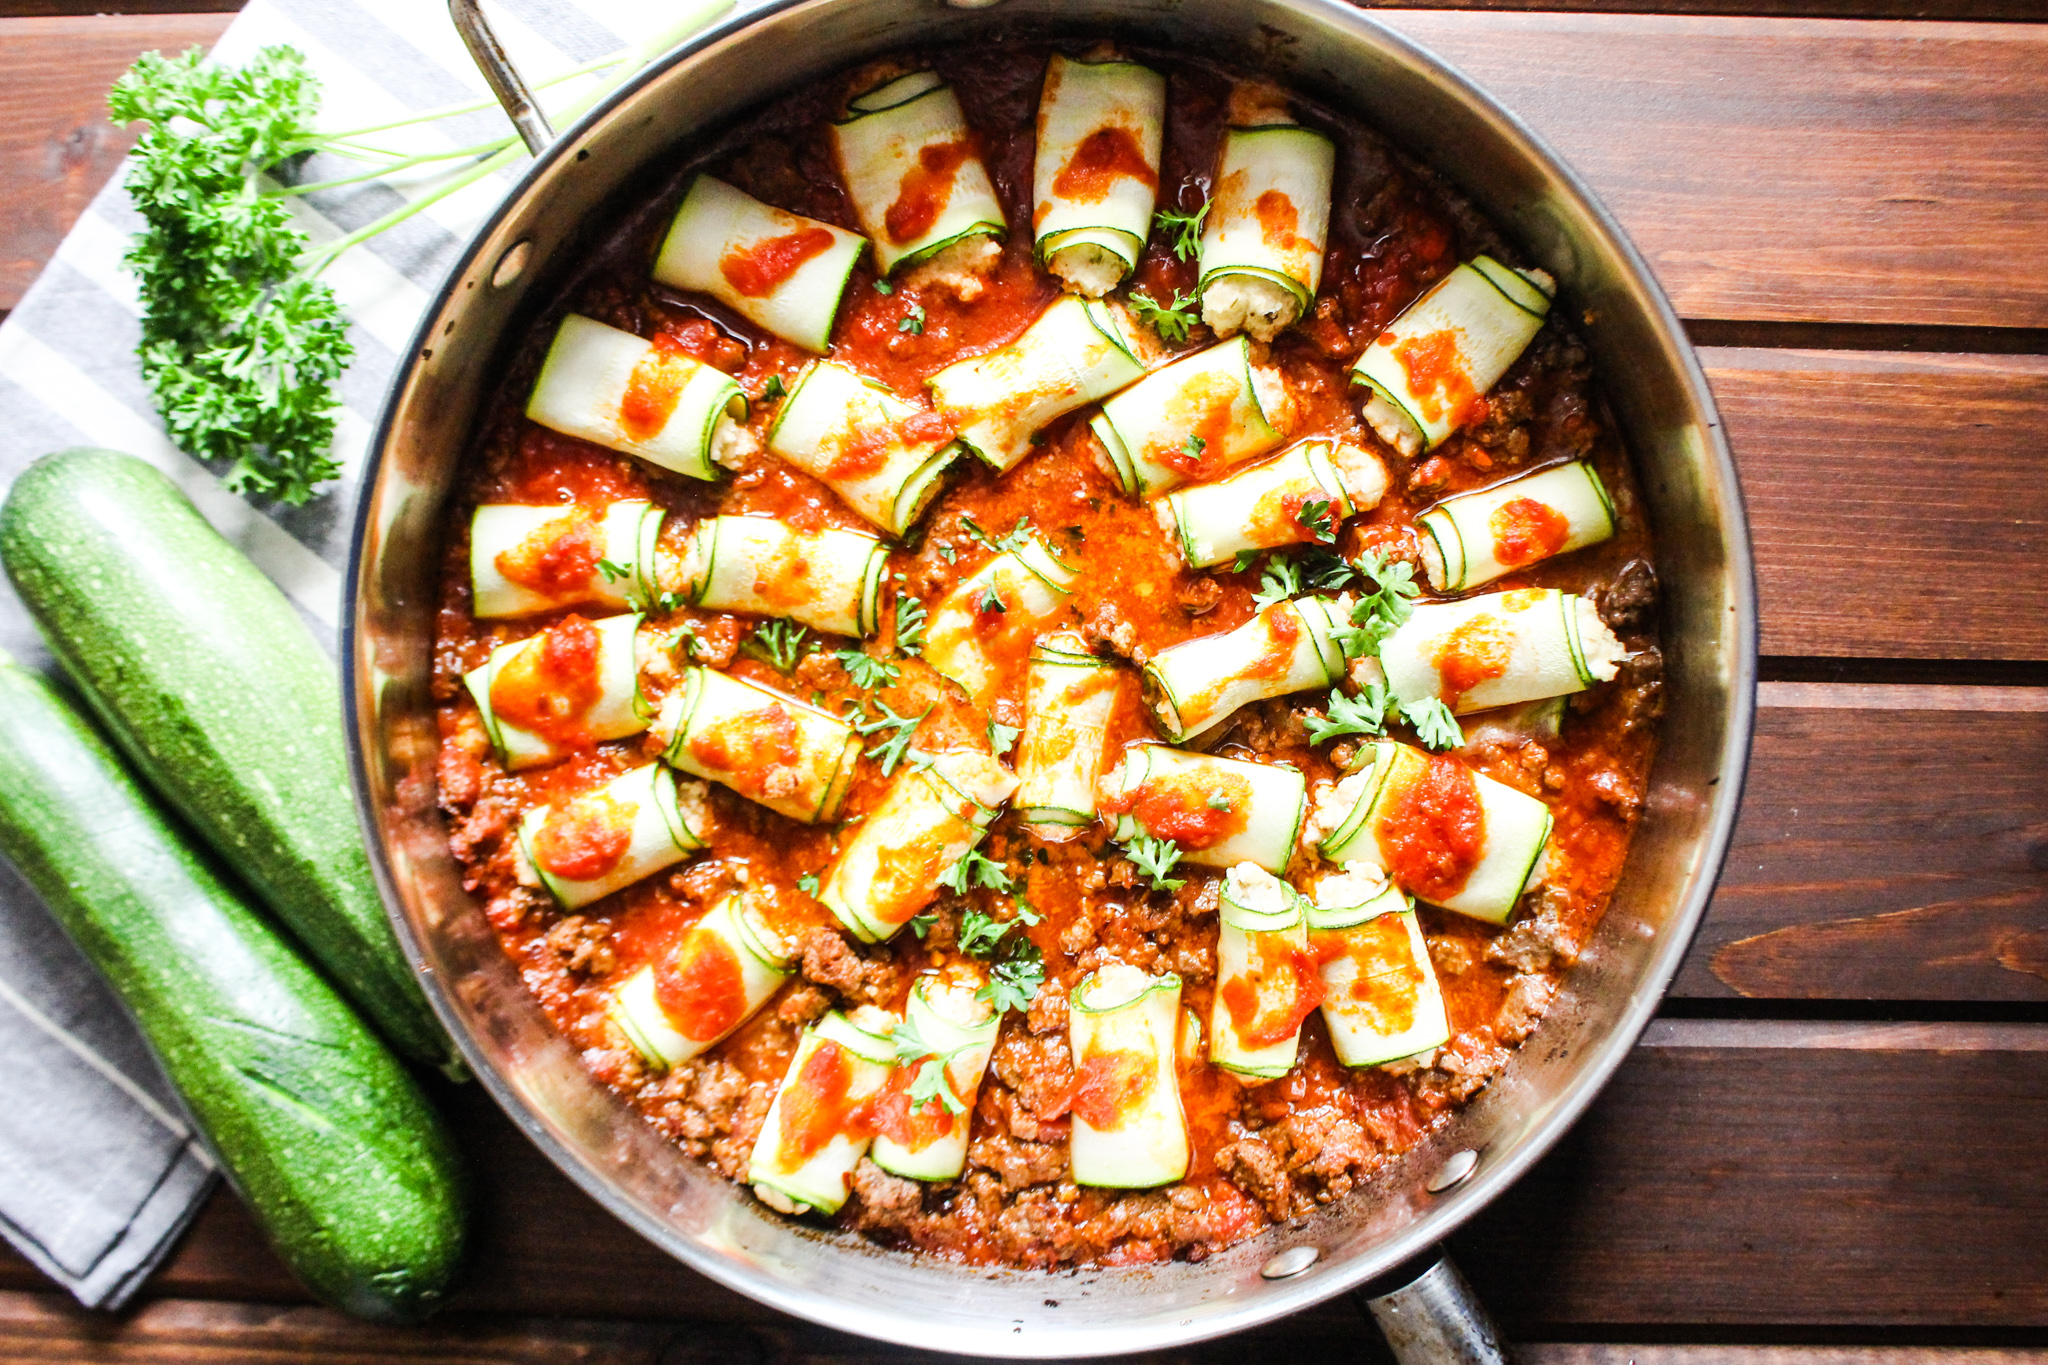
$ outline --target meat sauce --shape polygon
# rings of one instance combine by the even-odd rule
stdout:
[[[561,505],[574,517],[618,498],[650,498],[668,511],[661,542],[675,550],[695,520],[719,514],[776,516],[797,527],[868,529],[814,479],[763,454],[717,485],[677,477],[525,421],[522,408],[559,315],[571,309],[728,370],[754,401],[749,425],[760,434],[807,356],[707,301],[651,283],[647,267],[691,173],[709,169],[772,205],[858,230],[823,132],[844,87],[822,81],[768,106],[711,147],[684,149],[619,212],[512,353],[479,427],[448,527],[435,687],[441,704],[440,793],[464,879],[543,1009],[595,1071],[690,1156],[739,1179],[802,1027],[830,1006],[901,1009],[916,973],[956,961],[963,913],[1014,915],[1010,896],[942,892],[924,928],[876,948],[851,948],[807,888],[834,860],[836,829],[798,823],[712,785],[709,851],[568,916],[517,880],[513,836],[521,812],[546,801],[565,805],[658,751],[648,737],[598,744],[554,765],[509,774],[495,762],[460,676],[492,651],[567,618],[477,621],[469,610],[467,523],[482,501]],[[1043,956],[1046,983],[1030,1009],[1008,1015],[971,1111],[968,1172],[959,1181],[915,1187],[863,1165],[838,1222],[873,1239],[972,1264],[1030,1266],[1196,1259],[1358,1189],[1498,1073],[1603,910],[1624,858],[1654,742],[1657,642],[1638,615],[1613,621],[1636,660],[1617,680],[1573,699],[1560,734],[1505,732],[1460,754],[1472,768],[1546,801],[1555,815],[1548,879],[1504,930],[1424,906],[1420,915],[1454,1031],[1448,1046],[1412,1063],[1350,1071],[1337,1064],[1318,1013],[1303,1020],[1299,1064],[1282,1079],[1252,1084],[1185,1055],[1177,1072],[1193,1157],[1187,1179],[1162,1191],[1108,1191],[1065,1183],[1070,1113],[1109,1120],[1131,1096],[1114,1059],[1068,1056],[1065,994],[1107,961],[1182,975],[1184,1007],[1207,1027],[1215,991],[1218,873],[1182,866],[1179,890],[1149,893],[1099,825],[1071,844],[1039,843],[1004,814],[981,849],[1006,868],[1038,919],[1017,929]],[[1520,570],[1494,585],[1599,593],[1650,552],[1628,464],[1563,309],[1485,400],[1445,394],[1477,420],[1424,458],[1403,459],[1360,423],[1344,371],[1419,293],[1472,255],[1522,256],[1444,184],[1355,120],[1296,98],[1300,120],[1335,134],[1339,152],[1323,284],[1310,310],[1261,357],[1283,374],[1299,416],[1290,437],[1344,440],[1377,453],[1391,474],[1384,502],[1342,524],[1336,549],[1416,559],[1415,516],[1442,497],[1575,457],[1591,460],[1615,498],[1623,531],[1608,543]],[[1084,409],[1049,427],[1034,454],[1003,477],[966,458],[888,569],[898,590],[934,604],[991,557],[974,527],[1004,530],[1025,516],[1082,573],[1061,613],[1038,629],[1076,629],[1133,657],[1251,620],[1263,562],[1194,574],[1183,568],[1147,506],[1121,496],[1094,462]],[[867,262],[858,267],[834,333],[831,357],[914,399],[932,372],[1013,340],[1059,293],[1032,260],[1030,191],[1037,92],[1049,47],[1003,41],[905,55],[953,83],[1013,232],[985,292],[972,303],[908,282],[882,293]],[[717,1032],[733,997],[723,963],[675,958],[700,916],[743,883],[800,954],[797,972],[777,997],[703,1057],[665,1073],[647,1068],[604,1018],[612,992],[645,965],[693,1029]],[[1133,48],[1170,81],[1159,207],[1192,213],[1207,195],[1234,73],[1207,61]],[[827,651],[808,653],[789,675],[739,648],[758,620],[687,609],[656,614],[659,629],[688,628],[699,661],[838,711],[863,693]],[[990,723],[1021,726],[1024,641],[1002,654],[1006,678],[984,712],[912,657],[876,696],[904,716],[931,706],[921,747],[987,747]],[[1300,717],[1322,700],[1307,692],[1241,710],[1215,752],[1300,767],[1313,789],[1340,776],[1330,744],[1310,746]],[[811,1058],[787,1135],[796,1156],[847,1127],[904,1122],[887,1096],[857,1104],[829,1044]],[[520,548],[499,563],[509,579],[547,590],[587,583],[603,546],[594,520],[585,535]],[[539,852],[565,876],[611,865],[620,822],[580,804]],[[1439,817],[1392,854],[1450,886],[1469,859],[1470,821]],[[1142,818],[1191,844],[1226,836],[1234,811],[1165,791]],[[1129,286],[1162,300],[1195,289],[1195,269],[1156,231]],[[1111,748],[1158,734],[1129,677],[1111,727]],[[873,810],[890,784],[872,758],[859,763],[845,811]],[[928,195],[907,196],[891,229],[911,232],[956,168],[932,165]],[[655,706],[677,678],[657,661],[642,683]],[[1181,353],[1210,342],[1199,326]]]

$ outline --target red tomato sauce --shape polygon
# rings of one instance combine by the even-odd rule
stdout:
[[[718,1038],[740,1022],[747,1003],[741,964],[732,946],[721,935],[698,926],[686,935],[672,958],[656,968],[655,998],[674,1029],[697,1042]]]
[[[549,813],[534,837],[534,858],[543,870],[570,881],[593,881],[611,872],[630,846],[635,810],[606,794],[593,792]]]
[[[1120,124],[1095,130],[1082,141],[1054,179],[1052,190],[1061,197],[1084,203],[1097,202],[1105,198],[1118,179],[1130,179],[1149,187],[1157,185],[1157,175],[1146,159],[1134,131]]]
[[[1489,528],[1494,538],[1494,556],[1501,565],[1513,568],[1536,563],[1557,554],[1569,539],[1571,526],[1564,516],[1544,503],[1528,498],[1515,498],[1495,509],[1489,519]]]
[[[765,298],[785,283],[808,261],[830,249],[836,241],[832,233],[821,227],[806,227],[794,232],[728,250],[720,259],[720,273],[737,292],[749,298]]]
[[[493,677],[489,693],[494,714],[501,720],[534,733],[563,748],[589,744],[587,713],[602,698],[601,635],[590,622],[573,613],[545,630],[536,643],[517,655]]]
[[[1436,903],[1459,893],[1484,853],[1485,824],[1476,781],[1467,766],[1448,756],[1436,755],[1427,758],[1421,772],[1394,791],[1387,809],[1380,817],[1375,836],[1392,880],[1416,896]]]
[[[950,142],[930,144],[920,148],[916,164],[904,174],[895,200],[885,212],[885,229],[893,243],[904,244],[916,240],[930,231],[949,202],[959,170],[975,154],[971,140],[962,139]]]

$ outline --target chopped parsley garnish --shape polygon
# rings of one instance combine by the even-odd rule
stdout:
[[[1325,543],[1334,543],[1336,538],[1331,499],[1311,499],[1304,502],[1296,514],[1297,523],[1317,541]]]
[[[937,921],[937,916],[935,912],[926,911],[916,915],[908,922],[908,926],[920,941],[924,940]]]
[[[816,873],[806,873],[798,878],[798,886],[805,893],[815,898],[819,893],[821,888],[820,879]]]
[[[918,598],[900,592],[896,598],[895,621],[895,648],[899,656],[907,657],[920,649],[923,643],[927,619],[926,609]]]
[[[1020,728],[1006,725],[992,719],[988,724],[987,731],[992,755],[998,758],[1006,757],[1014,745],[1021,732]]]
[[[1168,234],[1168,245],[1177,259],[1185,261],[1194,257],[1199,251],[1202,228],[1210,207],[1206,201],[1199,210],[1190,215],[1170,210],[1158,210],[1154,216],[1155,230]]]
[[[1240,573],[1246,572],[1252,568],[1261,552],[1256,549],[1246,549],[1236,553],[1231,566],[1231,572]]]
[[[964,1113],[966,1106],[953,1092],[946,1070],[953,1056],[973,1044],[968,1044],[944,1053],[923,1039],[912,1022],[907,1019],[896,1024],[890,1036],[899,1063],[920,1063],[907,1094],[914,1108],[920,1110],[936,1098],[953,1115]]]
[[[632,574],[632,570],[605,557],[598,562],[598,570],[607,583],[616,582]]]
[[[994,583],[987,583],[976,603],[976,610],[984,616],[1006,614],[1007,608]]]
[[[873,287],[876,292],[885,295],[890,295],[894,293],[895,285],[885,278],[877,278],[873,283]]]
[[[879,718],[869,718],[864,705],[858,702],[847,718],[857,733],[866,738],[888,730],[890,735],[866,750],[866,756],[877,759],[883,776],[890,776],[903,759],[918,725],[933,711],[935,702],[914,716],[899,716],[885,701],[876,700],[882,714]]]
[[[951,564],[956,563],[958,553],[954,546],[949,543],[942,543],[937,546],[937,553],[946,563]]]
[[[1337,736],[1349,734],[1377,735],[1383,733],[1386,711],[1392,696],[1384,683],[1374,681],[1368,683],[1361,694],[1352,697],[1334,688],[1329,695],[1326,716],[1308,716],[1306,724],[1311,744],[1319,744]]]
[[[761,401],[772,401],[782,398],[787,395],[787,390],[780,375],[771,375],[759,396]]]
[[[1177,843],[1147,834],[1140,834],[1124,846],[1125,855],[1148,880],[1154,889],[1173,890],[1184,886],[1184,879],[1170,877],[1171,870],[1180,862],[1182,855]]]
[[[1230,799],[1222,794],[1218,793],[1208,797],[1206,801],[1208,808],[1224,812],[1230,812],[1233,808]]]
[[[1290,598],[1301,591],[1302,585],[1299,571],[1291,557],[1275,556],[1269,562],[1262,576],[1260,588],[1254,593],[1254,604],[1261,609]]]
[[[1032,541],[1033,524],[1029,516],[1020,516],[1016,524],[1009,533],[999,538],[993,537],[976,520],[972,515],[963,513],[960,518],[961,527],[983,545],[998,553],[1019,551]]]
[[[1162,305],[1146,294],[1134,291],[1128,295],[1129,305],[1142,323],[1149,326],[1166,342],[1180,345],[1188,340],[1191,328],[1199,321],[1194,298],[1177,292],[1170,304]]]
[[[817,643],[809,638],[809,629],[789,620],[778,618],[762,622],[740,647],[741,652],[762,661],[783,674],[791,674],[802,658],[817,649]]]
[[[1462,730],[1450,709],[1441,699],[1432,697],[1417,703],[1403,703],[1400,708],[1402,716],[1416,731],[1419,740],[1429,749],[1441,751],[1459,747],[1464,743]]]
[[[1205,452],[1208,443],[1205,438],[1195,435],[1190,435],[1184,444],[1183,451],[1189,459],[1199,461]]]
[[[1041,951],[1028,938],[1020,936],[1005,943],[1003,956],[991,966],[990,981],[976,992],[976,999],[990,1002],[998,1015],[1011,1010],[1027,1011],[1044,983],[1044,966]]]
[[[1015,883],[1004,865],[985,856],[975,849],[970,849],[941,875],[940,884],[961,895],[974,888],[989,889],[1008,895],[1014,891]],[[975,951],[967,941],[970,930],[963,924],[962,945],[966,951]],[[969,911],[970,919],[979,912]]]
[[[843,649],[834,652],[833,657],[844,667],[855,686],[866,689],[889,686],[897,682],[900,676],[900,668],[892,662],[872,657],[857,649]]]
[[[1413,567],[1404,561],[1390,561],[1378,550],[1366,550],[1357,565],[1360,572],[1375,583],[1375,591],[1365,596],[1352,608],[1352,626],[1334,633],[1347,654],[1357,656],[1377,653],[1380,643],[1412,615],[1415,599],[1422,589],[1413,582]]]
[[[909,306],[907,315],[900,320],[898,326],[898,332],[914,335],[922,335],[925,329],[926,315],[923,306],[914,303]]]

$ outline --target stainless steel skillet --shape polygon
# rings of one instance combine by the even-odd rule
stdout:
[[[525,1133],[598,1202],[691,1267],[764,1303],[833,1327],[896,1342],[983,1356],[1081,1356],[1167,1348],[1264,1323],[1373,1281],[1375,1311],[1403,1349],[1481,1360],[1487,1347],[1455,1274],[1431,1249],[1536,1161],[1592,1101],[1653,1013],[1703,914],[1734,820],[1751,728],[1756,628],[1749,542],[1733,468],[1704,378],[1669,305],[1617,225],[1574,175],[1518,121],[1449,67],[1354,9],[1330,0],[1002,0],[999,8],[964,10],[933,0],[780,0],[709,31],[656,63],[550,144],[474,240],[432,306],[395,381],[372,448],[350,570],[345,653],[358,796],[386,900],[438,1010],[479,1078]],[[542,1015],[460,881],[435,802],[436,721],[429,688],[444,510],[501,356],[577,249],[580,229],[651,160],[779,93],[890,47],[984,39],[994,26],[1026,36],[1114,33],[1266,67],[1280,82],[1357,113],[1452,181],[1549,271],[1579,310],[1601,382],[1635,460],[1660,553],[1667,701],[1662,745],[1637,838],[1612,907],[1541,1028],[1453,1125],[1338,1205],[1197,1264],[1060,1274],[972,1271],[796,1226],[683,1156],[591,1076]],[[546,125],[528,119],[521,128],[541,144]]]

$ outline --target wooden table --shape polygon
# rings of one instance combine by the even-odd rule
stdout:
[[[2041,0],[1590,0],[1577,12],[1527,12],[1504,0],[1492,10],[1389,10],[1383,17],[1473,74],[1577,165],[1636,238],[1688,323],[1726,417],[1754,523],[1763,605],[1762,703],[1744,814],[1711,912],[1658,1023],[1574,1135],[1453,1244],[1470,1277],[1537,1362],[1780,1362],[2047,1358],[2048,1285],[2048,32]],[[793,1322],[702,1280],[628,1232],[567,1183],[474,1088],[445,1096],[482,1183],[475,1267],[450,1314],[422,1331],[372,1330],[309,1304],[223,1192],[135,1309],[117,1321],[83,1315],[20,1260],[0,1259],[0,1357],[8,1360],[686,1362],[903,1360],[908,1354]],[[129,0],[130,15],[88,16],[86,0],[0,0],[0,308],[11,306],[125,147],[98,112],[107,84],[139,50],[209,42],[230,17],[175,0]],[[1177,1359],[1343,1359],[1378,1348],[1343,1302]]]

